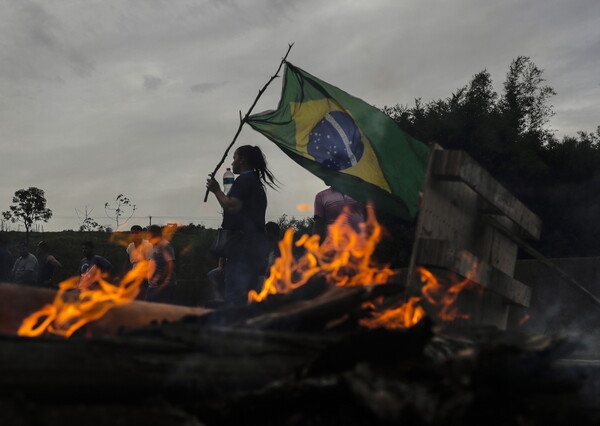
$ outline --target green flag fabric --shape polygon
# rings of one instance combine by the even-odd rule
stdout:
[[[336,87],[322,81],[290,63],[286,63],[282,97],[277,110],[249,116],[248,124],[274,142],[290,157],[300,165],[335,188],[362,202],[372,202],[376,207],[407,220],[413,220],[418,210],[419,193],[423,188],[429,148],[401,130],[391,118],[376,108]]]

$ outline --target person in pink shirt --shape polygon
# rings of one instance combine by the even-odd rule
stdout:
[[[346,222],[358,231],[358,225],[366,220],[366,208],[364,204],[343,193],[332,187],[328,188],[316,194],[314,204],[314,218],[313,233],[320,235],[322,241],[326,235],[327,227],[335,222],[339,215],[346,209],[347,213]]]

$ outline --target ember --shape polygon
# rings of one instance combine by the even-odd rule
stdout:
[[[417,304],[422,300],[420,297],[411,297],[407,302],[400,305],[400,306],[387,309],[381,312],[374,313],[371,318],[365,318],[360,320],[360,325],[370,328],[376,328],[383,327],[392,329],[397,328],[406,328],[411,327],[418,323],[425,315],[424,309]],[[373,305],[368,308],[376,309],[375,305]]]
[[[438,317],[444,321],[451,321],[458,318],[467,319],[469,315],[460,313],[455,303],[461,291],[470,287],[481,291],[481,287],[468,278],[458,283],[447,286],[441,284],[431,272],[418,266],[417,270],[423,283],[422,291],[423,297],[412,297],[406,302],[378,312],[378,307],[381,308],[382,302],[363,307],[374,310],[370,318],[361,319],[360,324],[369,328],[406,328],[414,326],[425,316],[425,310],[421,305],[426,302],[439,308]],[[474,272],[467,274],[472,276]],[[476,264],[473,269],[476,270]]]

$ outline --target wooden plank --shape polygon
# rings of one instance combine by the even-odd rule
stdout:
[[[477,233],[481,236],[478,239],[478,247],[472,252],[483,260],[487,262],[492,266],[510,276],[514,276],[514,273],[518,251],[518,245],[508,236],[503,232],[490,225],[486,220],[484,216],[478,216]],[[503,216],[497,215],[496,217],[504,223],[511,224],[516,228],[512,221]]]
[[[469,276],[474,281],[480,284],[486,289],[499,295],[511,302],[527,307],[531,299],[531,289],[527,286],[489,264],[466,250],[458,248],[447,240],[431,239],[421,239],[417,245],[417,250],[415,261],[417,265],[440,267],[456,273],[463,277]]]
[[[474,250],[473,243],[477,238],[474,227],[477,211],[477,196],[475,192],[465,185],[459,182],[446,182],[434,180],[428,184],[419,215],[420,221],[416,237],[431,237],[450,240],[454,241],[457,245],[467,248],[472,251]]]
[[[515,305],[509,305],[503,297],[496,293],[491,291],[482,293],[481,297],[480,304],[486,307],[485,309],[481,309],[479,323],[483,325],[493,325],[501,330],[505,330],[507,327],[510,309]]]
[[[484,169],[463,151],[449,150],[435,150],[432,167],[432,175],[438,179],[460,181],[466,184],[493,206],[502,214],[509,218],[531,237],[536,239],[540,237],[542,223],[540,219],[498,182]]]

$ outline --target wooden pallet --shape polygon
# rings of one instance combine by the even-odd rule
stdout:
[[[408,274],[407,295],[418,294],[422,285],[415,273],[415,268],[422,265],[440,278],[446,278],[450,272],[464,278],[468,276],[484,288],[481,296],[466,292],[458,301],[461,311],[470,315],[470,322],[506,329],[509,324],[519,319],[511,319],[510,311],[513,306],[528,307],[531,299],[531,289],[513,277],[517,256],[518,246],[513,237],[535,239],[540,237],[542,221],[463,151],[443,150],[436,147],[431,153],[425,186],[421,203],[412,255]]]

